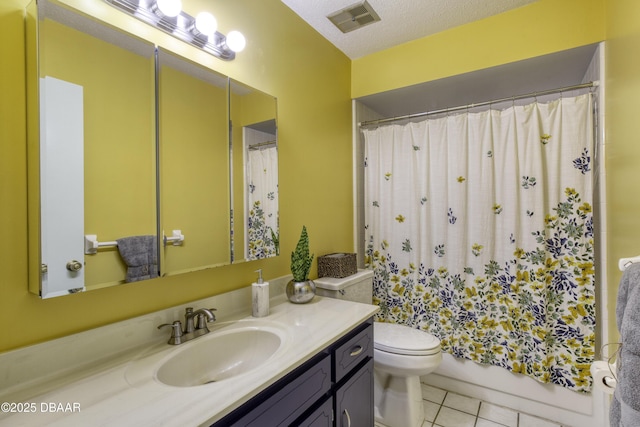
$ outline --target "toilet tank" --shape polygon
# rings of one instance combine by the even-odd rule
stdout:
[[[370,270],[360,269],[356,274],[342,278],[338,278],[324,277],[312,280],[315,283],[317,295],[357,302],[369,304],[373,304],[373,272]]]

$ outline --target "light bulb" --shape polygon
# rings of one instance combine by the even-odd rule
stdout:
[[[157,9],[161,14],[161,16],[166,17],[175,17],[179,15],[182,9],[182,4],[181,0],[156,0],[155,4]]]
[[[207,12],[200,12],[196,17],[194,26],[197,32],[207,36],[211,38],[214,36],[217,29],[217,21],[213,15]]]
[[[246,45],[246,41],[244,36],[239,31],[230,31],[226,37],[226,43],[229,48],[234,52],[240,52],[244,49]]]

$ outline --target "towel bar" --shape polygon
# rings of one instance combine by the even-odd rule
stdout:
[[[171,236],[166,236],[163,231],[163,241],[165,246],[169,243],[170,243],[175,246],[181,246],[185,238],[183,234],[182,236],[181,230],[173,230]]]
[[[117,242],[113,241],[99,242],[97,239],[97,235],[85,235],[85,246],[84,244],[85,249],[84,254],[96,254],[99,247],[113,247],[117,246]]]
[[[85,248],[84,253],[88,255],[97,254],[98,248],[105,247],[117,247],[117,241],[105,241],[101,242],[97,240],[97,235],[85,235],[85,241],[84,246]],[[163,241],[165,246],[169,243],[175,246],[179,246],[183,243],[185,238],[181,231],[182,230],[173,230],[171,236],[167,236],[163,234]]]

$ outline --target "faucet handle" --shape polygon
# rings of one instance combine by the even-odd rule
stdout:
[[[197,315],[197,320],[195,328],[196,330],[200,330],[204,331],[209,332],[207,325],[207,318],[204,313],[201,313]]]
[[[207,325],[207,323],[216,321],[216,316],[212,312],[217,310],[214,308],[212,308],[205,311],[205,310],[197,314],[197,320],[195,328],[197,330],[201,330],[209,332]],[[209,319],[209,313],[212,316]]]
[[[184,333],[192,333],[194,330],[193,312],[194,313],[193,307],[186,307],[185,312],[185,324]]]
[[[182,336],[183,334],[182,329],[182,325],[180,321],[175,321],[171,324],[162,324],[157,327],[159,329],[166,327],[171,327],[172,331],[171,336],[167,344],[173,345],[177,345],[182,343]]]

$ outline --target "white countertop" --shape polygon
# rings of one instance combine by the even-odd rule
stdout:
[[[269,316],[257,320],[241,311],[210,326],[212,333],[237,319],[241,323],[261,322],[286,330],[286,348],[253,371],[214,383],[191,387],[172,387],[161,383],[151,374],[170,353],[198,341],[198,339],[176,346],[166,344],[169,332],[166,328],[160,336],[153,330],[153,339],[141,347],[131,349],[77,369],[67,369],[64,375],[52,375],[48,378],[25,378],[12,383],[8,379],[12,374],[10,366],[0,367],[0,384],[11,386],[0,392],[0,403],[9,401],[15,411],[29,410],[29,413],[7,413],[4,403],[0,417],[1,426],[163,426],[189,426],[208,425],[220,419],[326,347],[371,316],[378,310],[377,306],[356,303],[316,296],[310,303],[298,305],[288,302],[284,297],[273,299]],[[30,363],[40,363],[47,346],[37,345],[13,354],[0,355],[0,364],[13,363],[19,369],[27,369]],[[87,346],[101,333],[99,328],[81,339],[69,339],[66,345]],[[153,327],[146,316],[139,324],[147,328]],[[196,308],[208,306],[193,304]]]

